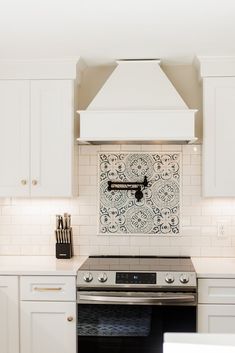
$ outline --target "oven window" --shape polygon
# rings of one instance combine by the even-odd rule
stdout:
[[[78,320],[77,325],[78,349],[78,353],[162,353],[163,332],[196,332],[196,306],[165,306],[109,305],[78,304]]]

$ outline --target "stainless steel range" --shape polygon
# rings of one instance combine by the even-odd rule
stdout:
[[[78,317],[77,329],[79,353],[85,353],[92,352],[95,346],[99,353],[117,352],[128,353],[134,352],[139,353],[162,353],[162,342],[164,332],[196,332],[196,315],[197,295],[196,274],[191,259],[187,257],[158,257],[150,256],[146,257],[114,256],[90,256],[80,268],[77,277],[77,295]]]
[[[91,287],[96,288],[126,288],[128,287],[133,288],[140,287],[138,288],[158,289],[163,288],[168,290],[175,289],[189,289],[196,290],[196,274],[191,259],[188,257],[153,257],[101,256],[90,256],[78,271],[77,282],[77,287],[82,288],[87,288]]]

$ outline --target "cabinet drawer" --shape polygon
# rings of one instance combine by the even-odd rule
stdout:
[[[225,304],[235,304],[235,279],[199,279],[198,282],[198,303],[202,303]]]
[[[58,301],[76,301],[76,284],[75,277],[55,276],[22,276],[20,280],[20,300],[45,301],[51,301],[49,300]]]

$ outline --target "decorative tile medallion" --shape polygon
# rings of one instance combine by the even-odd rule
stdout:
[[[145,234],[168,235],[178,235],[180,223],[179,217],[180,207],[180,153],[99,153],[99,160],[99,234]],[[140,186],[144,197],[139,201],[137,201],[134,190],[108,190],[108,181],[117,182],[143,182],[145,175],[149,183],[147,187]]]

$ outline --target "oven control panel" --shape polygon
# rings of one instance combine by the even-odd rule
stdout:
[[[154,288],[159,287],[196,287],[196,272],[167,272],[163,271],[153,272],[137,271],[139,272],[131,271],[99,271],[95,270],[89,271],[78,271],[77,280],[77,287],[112,287],[117,286],[121,287],[134,286],[145,286]]]
[[[116,284],[156,284],[156,273],[145,273],[135,272],[137,273],[129,272],[117,272],[116,275]]]

